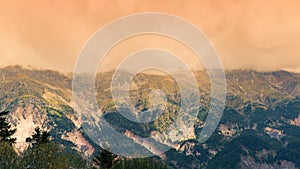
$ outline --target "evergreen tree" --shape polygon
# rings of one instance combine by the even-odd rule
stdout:
[[[170,167],[166,164],[161,161],[158,160],[153,158],[145,158],[133,159],[121,157],[114,154],[104,149],[102,149],[98,151],[98,153],[94,156],[93,161],[93,163],[96,168],[105,169],[125,169],[123,168],[130,169],[170,169]]]
[[[46,131],[43,131],[38,127],[35,128],[35,133],[31,136],[33,137],[30,137],[26,138],[26,142],[29,142],[35,145],[36,144],[40,144],[49,142],[49,138],[50,134]]]
[[[17,163],[18,159],[18,155],[17,154],[14,150],[12,146],[11,146],[9,142],[0,142],[0,169],[14,169],[18,168]]]
[[[121,160],[112,167],[112,169],[147,169],[171,169],[171,167],[170,167],[166,164],[161,161],[151,158],[138,158],[134,159],[125,159]]]
[[[16,131],[16,129],[11,129],[11,125],[7,122],[6,117],[9,112],[0,112],[0,142],[5,142],[9,143],[9,144],[11,147],[14,142],[15,144],[16,138],[12,138],[12,136]]]
[[[97,152],[99,153],[95,155],[93,159],[93,164],[97,167],[103,169],[101,168],[107,169],[111,169],[116,161],[117,157],[118,156],[104,149],[102,149]]]
[[[59,144],[49,141],[49,142],[30,147],[21,155],[21,158],[18,163],[18,167],[16,168],[23,169],[87,169],[91,168],[88,164],[88,162],[75,150],[73,150],[60,144]]]

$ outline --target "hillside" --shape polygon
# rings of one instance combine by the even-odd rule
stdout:
[[[210,83],[207,75],[204,71],[195,72],[195,77],[197,81],[201,95],[200,101],[201,106],[197,124],[185,129],[181,132],[190,131],[182,137],[173,137],[168,139],[176,140],[180,143],[172,146],[171,150],[160,156],[175,168],[299,168],[300,151],[299,147],[300,139],[300,74],[283,71],[265,72],[259,72],[251,70],[226,71],[227,85],[227,93],[226,108],[218,128],[209,140],[203,144],[197,143],[196,139],[201,129],[209,108],[210,96]],[[13,126],[17,128],[15,136],[17,140],[15,148],[21,151],[26,148],[25,138],[31,136],[35,126],[49,130],[53,141],[72,147],[88,156],[92,155],[96,145],[87,136],[81,126],[81,120],[73,109],[74,104],[72,100],[72,79],[58,72],[47,70],[28,70],[17,66],[0,68],[0,111],[10,111],[9,120]],[[150,109],[148,98],[152,89],[161,89],[166,94],[168,105],[162,108],[165,114],[148,124],[137,124],[126,119],[117,112],[112,100],[110,86],[113,72],[106,72],[97,75],[96,81],[97,99],[98,104],[102,111],[106,113],[105,117],[115,129],[122,133],[126,133],[130,140],[132,136],[149,137],[154,133],[164,131],[177,116],[180,100],[180,94],[178,86],[173,78],[169,76],[146,74],[140,74],[134,78],[130,88],[130,99],[137,110],[146,111]],[[131,130],[128,136],[128,126]],[[124,71],[124,77],[128,74]]]

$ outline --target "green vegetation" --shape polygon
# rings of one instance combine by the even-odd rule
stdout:
[[[0,82],[0,110],[9,110],[13,112],[17,112],[23,116],[28,116],[27,111],[32,115],[47,116],[47,122],[41,126],[48,128],[53,127],[49,133],[37,128],[31,137],[27,139],[27,144],[31,146],[21,154],[17,154],[12,147],[15,141],[12,135],[15,131],[8,123],[6,119],[7,113],[0,113],[0,168],[59,168],[124,168],[128,169],[135,168],[167,168],[171,166],[175,168],[240,168],[245,161],[250,158],[255,160],[247,163],[265,164],[279,168],[289,168],[280,163],[285,160],[300,168],[300,132],[297,120],[300,108],[300,90],[299,85],[300,75],[283,71],[273,72],[259,72],[248,70],[228,71],[226,75],[227,79],[227,93],[226,108],[220,123],[225,131],[229,130],[233,134],[226,135],[219,127],[205,143],[199,143],[195,140],[186,140],[181,143],[180,150],[172,149],[166,153],[166,157],[163,161],[160,157],[141,159],[130,159],[119,157],[104,150],[96,152],[94,156],[87,159],[73,149],[76,145],[70,141],[61,139],[64,133],[80,130],[74,124],[73,119],[78,120],[70,103],[71,79],[57,72],[49,71],[26,70],[19,67],[9,67],[0,70],[0,75],[3,81]],[[100,106],[101,110],[105,111],[105,119],[118,131],[122,133],[128,129],[137,136],[144,137],[149,137],[152,131],[164,131],[178,116],[178,112],[181,96],[178,86],[172,77],[146,74],[139,74],[133,80],[129,94],[133,106],[139,111],[147,111],[151,107],[148,98],[151,90],[158,89],[162,90],[166,95],[168,104],[163,107],[164,114],[151,123],[135,123],[123,117],[117,112],[111,96],[111,90],[110,86],[113,72],[106,72],[97,75],[96,81],[97,101]],[[199,85],[200,97],[200,110],[198,116],[198,122],[195,126],[195,136],[199,135],[210,107],[210,86],[209,79],[204,72],[197,72],[195,77]],[[82,133],[92,146],[97,147],[88,137],[86,133]],[[125,72],[123,78],[129,75]],[[48,140],[51,133],[51,141]],[[18,123],[12,120],[14,124]]]
[[[31,136],[33,137],[30,137],[26,138],[26,142],[28,142],[32,144],[33,145],[47,143],[49,142],[49,138],[50,134],[46,131],[43,131],[38,127],[35,128],[35,133]]]
[[[151,159],[145,158],[142,158],[138,159],[126,159],[118,161],[112,168],[113,169],[125,169],[123,168],[132,169],[172,169],[169,166],[160,161],[150,158]]]
[[[3,169],[16,169],[19,158],[17,154],[14,150],[12,146],[9,143],[5,142],[0,142],[0,168]]]
[[[11,127],[7,121],[6,123],[6,116],[9,112],[4,112],[0,114],[0,131],[1,135],[0,144],[0,168],[7,169],[72,169],[70,168],[79,169],[97,168],[106,169],[132,168],[139,169],[168,169],[167,165],[155,161],[143,159],[124,159],[113,154],[106,150],[102,149],[94,157],[92,162],[91,162],[76,151],[70,148],[58,143],[53,142],[49,140],[50,134],[46,131],[41,130],[39,127],[36,127],[34,132],[31,137],[26,138],[26,142],[30,145],[25,151],[18,155],[15,151],[12,146],[17,139],[11,137],[16,131],[16,129],[10,130]]]
[[[117,160],[117,156],[110,152],[104,149],[98,150],[98,153],[95,154],[93,160],[93,165],[99,168],[108,169],[112,168],[118,159]]]
[[[85,159],[82,158],[80,154],[79,154],[74,150],[72,150],[59,144],[56,144],[52,142],[47,142],[49,143],[42,143],[38,145],[33,146],[29,148],[24,152],[20,155],[17,163],[18,167],[17,168],[23,169],[27,168],[38,169],[67,169],[71,168],[82,169],[89,168],[88,163]]]
[[[10,112],[0,112],[0,142],[6,142],[10,144],[8,145],[12,145],[16,140],[16,138],[11,138],[12,136],[16,131],[16,129],[11,129],[11,125],[7,122],[6,117],[6,115]]]
[[[118,156],[104,149],[100,149],[96,155],[95,154],[93,160],[93,164],[96,168],[105,169],[125,169],[123,168],[130,169],[170,169],[170,167],[163,162],[153,158],[144,158],[132,159],[121,157]]]
[[[84,169],[89,167],[88,162],[84,159],[75,151],[63,146],[64,145],[54,143],[49,141],[50,133],[41,130],[38,126],[35,130],[35,133],[33,133],[32,137],[27,138],[25,141],[31,143],[31,146],[25,151],[19,155],[15,152],[12,146],[17,139],[11,137],[16,131],[16,129],[11,130],[9,125],[6,121],[5,117],[9,112],[2,112],[0,115],[0,131],[1,135],[0,144],[0,168],[3,169],[40,169],[64,169],[73,168],[80,169],[80,168]]]

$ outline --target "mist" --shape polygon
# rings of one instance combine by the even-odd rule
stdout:
[[[82,1],[13,1],[0,1],[0,66],[19,65],[41,69],[51,69],[63,72],[69,72],[73,71],[78,55],[89,37],[100,28],[111,21],[120,17],[139,12],[162,12],[172,14],[185,19],[195,25],[211,40],[219,55],[225,69],[242,69],[271,70],[285,69],[291,71],[300,71],[300,1],[294,0],[286,2],[277,0],[273,1],[239,1],[229,0],[213,1],[209,0],[203,1],[194,0],[188,1],[181,0],[175,1],[144,1],[130,0],[125,2],[120,0],[114,1],[104,0],[98,1],[94,0]],[[129,39],[125,44],[115,46],[117,52],[110,52],[103,63],[101,69],[108,70],[118,65],[121,60],[132,51],[153,45],[158,48],[167,49],[179,55],[194,69],[201,68],[201,63],[195,63],[195,56],[184,48],[182,44],[176,44],[173,39],[146,37],[137,37],[136,40]]]

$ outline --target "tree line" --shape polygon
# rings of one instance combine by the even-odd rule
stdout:
[[[7,120],[7,116],[10,112],[0,112],[0,169],[72,169],[122,169],[124,168],[129,169],[133,168],[136,169],[165,169],[169,168],[166,164],[154,159],[130,159],[121,157],[101,148],[95,152],[91,159],[85,157],[75,150],[58,143],[51,141],[49,132],[45,131],[38,127],[34,131],[31,137],[26,138],[26,142],[30,145],[27,149],[20,154],[15,153],[13,146],[16,142],[16,138],[12,138],[17,129],[13,129]]]

